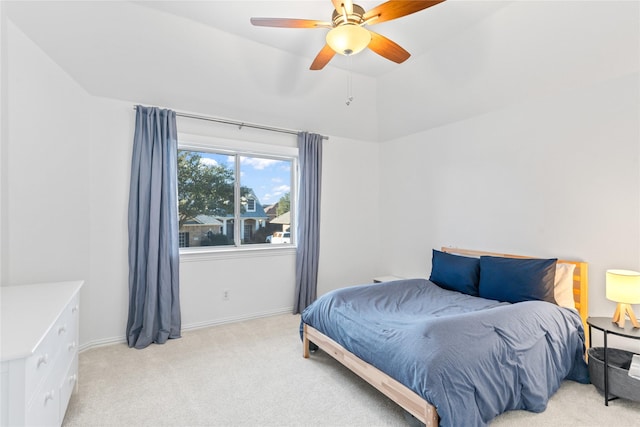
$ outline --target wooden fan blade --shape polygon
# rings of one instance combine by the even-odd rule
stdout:
[[[310,67],[311,70],[321,70],[333,57],[335,54],[335,52],[327,43],[321,50],[316,57]]]
[[[390,0],[368,11],[363,15],[363,19],[370,25],[371,25],[395,19],[417,12],[445,1],[446,0],[428,0],[416,1]]]
[[[373,51],[383,57],[397,63],[402,63],[410,57],[410,53],[391,40],[377,33],[370,31],[371,35],[371,41],[368,47]]]
[[[336,10],[340,13],[342,14],[343,13],[342,6],[344,4],[346,11],[347,14],[349,15],[353,13],[353,4],[352,0],[332,0],[333,5]]]
[[[330,28],[332,27],[332,23],[313,20],[284,18],[251,18],[250,21],[255,26],[275,27],[286,28],[319,28],[323,27]]]

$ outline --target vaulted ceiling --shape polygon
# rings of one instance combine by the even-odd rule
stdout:
[[[605,74],[637,70],[637,54],[628,55],[638,44],[637,4],[633,2],[614,2],[450,0],[408,16],[371,27],[396,42],[413,54],[404,64],[395,64],[367,50],[349,59],[338,55],[322,71],[309,71],[309,66],[323,44],[327,29],[288,29],[257,27],[250,25],[250,17],[275,17],[329,20],[333,8],[330,0],[268,1],[206,1],[3,1],[9,19],[75,80],[92,95],[151,104],[286,127],[314,130],[371,141],[385,140],[470,117],[557,87],[566,87],[588,78],[603,78]],[[347,108],[344,104],[347,77],[352,72],[357,101]],[[358,3],[368,10],[382,1],[363,1]]]
[[[249,18],[254,17],[296,18],[331,21],[333,6],[330,0],[304,0],[300,1],[192,1],[170,2],[144,1],[139,4],[189,19],[243,38],[284,50],[308,59],[309,65],[324,44],[327,29],[290,29],[255,27],[249,24]],[[385,35],[399,44],[415,56],[422,55],[440,41],[452,37],[508,4],[504,1],[450,0],[419,12],[394,20],[368,27],[378,33]],[[369,76],[376,77],[394,70],[399,66],[367,50],[349,60],[343,56],[335,58],[331,65]],[[356,2],[368,11],[386,0]]]

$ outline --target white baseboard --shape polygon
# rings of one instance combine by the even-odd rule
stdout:
[[[293,310],[293,306],[284,308],[245,315],[229,317],[225,318],[202,322],[193,323],[182,326],[182,331],[186,331],[227,324],[284,314],[291,314]],[[122,336],[116,337],[95,340],[79,345],[79,352],[103,346],[126,343],[126,337]]]
[[[127,343],[125,337],[114,337],[112,338],[107,338],[98,340],[94,340],[87,343],[81,344],[79,347],[79,353],[91,349],[110,345]]]
[[[183,325],[182,330],[185,331],[199,329],[214,326],[250,320],[267,317],[284,314],[291,314],[293,311],[293,307],[289,307],[262,312],[239,316],[230,317],[208,321],[189,324],[190,325]]]

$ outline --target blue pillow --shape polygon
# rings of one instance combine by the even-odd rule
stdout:
[[[485,256],[480,256],[480,265],[479,297],[513,303],[534,300],[547,301],[555,304],[554,291],[554,283],[557,259],[520,259]]]
[[[432,259],[432,268],[429,280],[442,288],[460,292],[474,296],[478,296],[478,286],[480,274],[480,260],[475,258],[460,256],[438,251],[434,249]]]

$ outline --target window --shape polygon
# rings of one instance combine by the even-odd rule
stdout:
[[[182,247],[189,247],[189,232],[179,232],[179,246]]]
[[[194,148],[181,145],[178,151],[178,202],[180,247],[236,246],[262,244],[293,244],[290,230],[292,230],[291,196],[295,173],[295,157],[259,155],[198,147]],[[272,237],[277,233],[287,233],[287,239]]]

